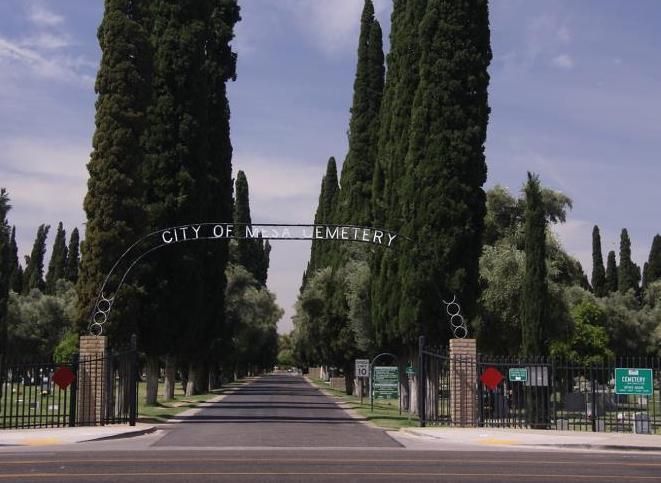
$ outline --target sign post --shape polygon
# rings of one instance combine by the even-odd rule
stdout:
[[[363,400],[363,383],[364,379],[369,377],[369,368],[370,364],[368,359],[355,359],[355,374],[357,378],[359,378],[360,403],[362,406]]]
[[[412,393],[411,388],[413,387],[412,384],[413,377],[415,376],[415,369],[410,360],[406,369],[406,373],[408,377],[408,388],[409,386],[408,395],[408,416],[409,422],[411,419],[412,410],[411,405]]]
[[[625,395],[653,395],[653,373],[652,369],[640,368],[615,368],[615,393]]]

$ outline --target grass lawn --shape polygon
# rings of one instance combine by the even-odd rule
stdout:
[[[403,410],[400,416],[399,409],[398,400],[374,400],[374,411],[371,411],[370,400],[368,396],[364,397],[362,406],[360,403],[360,398],[350,395],[346,395],[344,391],[331,389],[328,384],[323,381],[316,379],[308,378],[314,385],[324,390],[335,398],[345,402],[347,407],[353,410],[360,416],[380,427],[391,430],[397,430],[404,427],[418,427],[419,425],[417,416],[412,415],[410,421],[408,413]]]
[[[198,404],[210,401],[215,397],[222,394],[227,391],[241,385],[241,381],[227,384],[220,388],[207,393],[202,394],[189,397],[185,397],[181,384],[177,383],[175,387],[175,395],[173,400],[167,401],[163,401],[164,383],[159,383],[157,405],[145,405],[146,389],[146,383],[141,381],[138,386],[138,417],[141,422],[166,422],[174,416],[188,409],[195,408]]]

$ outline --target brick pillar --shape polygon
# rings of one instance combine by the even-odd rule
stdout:
[[[103,419],[105,380],[106,378],[105,357],[107,350],[107,336],[80,336],[80,352],[78,373],[77,412],[76,424],[81,426],[101,424]]]
[[[477,418],[477,352],[475,339],[450,339],[450,406],[451,424],[455,426],[466,427],[476,426]]]

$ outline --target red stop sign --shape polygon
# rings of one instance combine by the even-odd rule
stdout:
[[[490,390],[494,390],[503,380],[504,378],[503,374],[493,367],[488,367],[483,373],[480,377],[480,381],[487,386]]]
[[[65,366],[61,366],[53,373],[52,377],[52,381],[59,386],[62,390],[66,390],[66,389],[75,379],[75,375],[70,368]]]

